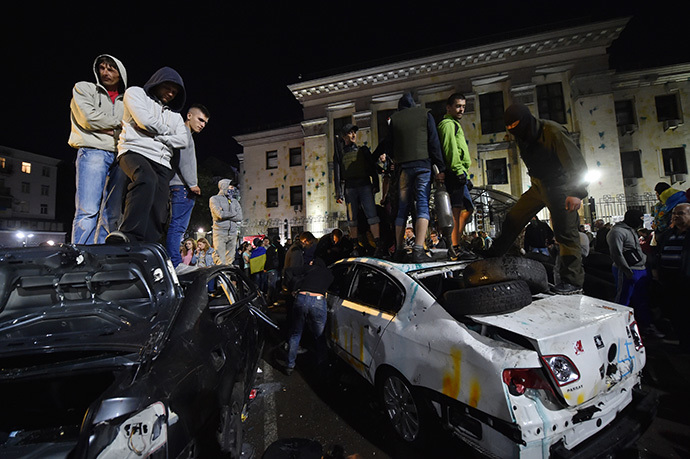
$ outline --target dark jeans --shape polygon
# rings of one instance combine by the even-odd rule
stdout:
[[[131,151],[125,153],[119,157],[119,165],[130,181],[126,191],[123,218],[119,230],[133,240],[148,242],[158,242],[164,230],[168,215],[169,201],[169,183],[173,175],[173,170]]]
[[[317,351],[317,363],[321,364],[326,361],[326,346],[324,333],[327,315],[327,308],[326,301],[324,296],[311,296],[300,292],[296,297],[293,304],[289,331],[288,368],[294,368],[300,341],[303,331],[305,325],[309,328],[315,339]]]
[[[563,188],[556,186],[549,187],[545,186],[538,180],[533,178],[531,188],[524,193],[510,210],[507,215],[499,237],[495,239],[490,250],[490,255],[502,255],[506,253],[520,233],[535,215],[544,207],[549,208],[555,240],[559,243],[561,261],[560,270],[561,281],[580,287],[584,284],[584,267],[583,269],[579,232],[579,216],[577,211],[569,212],[565,210],[565,200],[567,196]]]
[[[182,260],[180,253],[180,247],[184,234],[188,227],[195,201],[187,197],[187,189],[182,185],[170,186],[171,213],[170,222],[167,233],[166,240],[166,249],[174,267],[180,264]]]

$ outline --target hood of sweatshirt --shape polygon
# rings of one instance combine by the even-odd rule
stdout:
[[[398,110],[402,110],[408,108],[410,108],[416,106],[416,105],[413,98],[411,93],[406,93],[399,99],[398,106]]]
[[[175,83],[180,87],[180,91],[168,106],[169,109],[179,113],[184,106],[186,99],[186,93],[183,80],[177,71],[169,67],[163,67],[155,72],[145,84],[143,88],[150,98],[156,99],[156,98],[152,91],[154,87],[162,83],[167,82]]]
[[[539,135],[539,122],[531,113],[527,106],[520,104],[513,104],[507,108],[504,114],[504,120],[508,131],[521,141],[530,143],[536,140]]]
[[[118,88],[118,93],[123,94],[127,87],[127,73],[125,68],[121,61],[113,56],[108,54],[101,54],[94,59],[93,69],[96,80],[97,85],[101,86],[99,74],[97,66],[98,60],[103,57],[107,57],[113,60],[116,64],[117,69],[120,75],[120,84]]]
[[[229,179],[221,179],[218,183],[219,193],[217,194],[222,195],[226,195],[230,185],[231,185],[231,180]]]

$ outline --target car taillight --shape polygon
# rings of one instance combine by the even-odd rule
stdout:
[[[634,320],[629,326],[630,333],[631,333],[635,348],[636,351],[638,351],[643,347],[644,347],[637,323]]]
[[[547,355],[542,357],[542,358],[558,385],[563,386],[569,384],[578,380],[580,376],[576,366],[569,358],[563,355]]]
[[[544,377],[541,369],[528,368],[524,369],[516,368],[518,369],[505,369],[503,372],[503,381],[508,387],[511,394],[516,396],[523,395],[527,389],[540,389],[547,390],[552,392],[552,388],[549,383]]]

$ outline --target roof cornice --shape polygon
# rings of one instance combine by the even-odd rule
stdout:
[[[603,53],[620,34],[631,18],[627,17],[528,36],[415,59],[407,60],[351,72],[295,83],[287,86],[299,102],[358,89],[364,86],[382,85],[422,76],[434,76],[460,69],[473,69],[503,63],[587,49],[601,48]]]

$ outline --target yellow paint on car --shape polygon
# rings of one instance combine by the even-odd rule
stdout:
[[[481,394],[481,388],[480,384],[478,380],[473,378],[470,385],[470,391],[468,404],[472,407],[476,408]]]
[[[455,399],[457,398],[460,390],[461,364],[462,353],[460,349],[451,349],[450,353],[451,361],[451,365],[450,372],[445,372],[443,379],[443,388],[442,390],[443,394]]]

